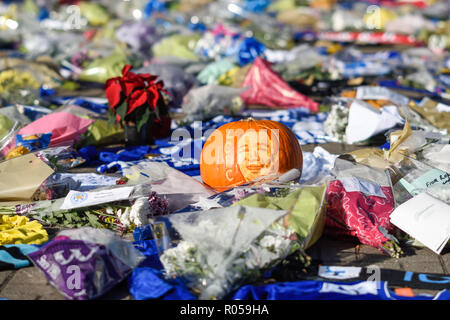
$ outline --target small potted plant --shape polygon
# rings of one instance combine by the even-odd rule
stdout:
[[[155,138],[160,139],[166,137],[170,134],[170,128],[171,120],[168,111],[167,97],[168,93],[164,88],[164,81],[156,81],[157,76],[146,73],[138,74],[131,72],[132,65],[125,65],[122,71],[122,76],[108,79],[105,85],[105,93],[109,103],[109,116],[111,121],[115,121],[121,124],[124,129],[124,136],[126,145],[145,145],[152,144]]]

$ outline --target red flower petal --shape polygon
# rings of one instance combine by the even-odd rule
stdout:
[[[155,84],[156,88],[160,91],[162,91],[170,96],[171,95],[168,91],[164,89],[164,84],[163,80],[161,80],[156,83]]]
[[[147,100],[150,106],[153,110],[155,109],[160,95],[158,90],[154,87],[156,86],[152,86],[148,88],[149,92]]]
[[[152,84],[157,78],[159,76],[148,74],[149,73],[144,73],[142,74],[138,74],[138,77],[147,82],[149,83],[147,84]]]
[[[124,93],[126,97],[128,97],[132,94],[134,90],[139,89],[144,89],[145,87],[145,83],[140,79],[125,79],[127,80],[123,80],[122,83],[124,87]]]
[[[147,102],[148,98],[148,94],[146,90],[138,90],[134,92],[133,92],[129,98],[128,101],[128,110],[126,114],[127,115],[129,114],[137,108],[141,106]]]
[[[108,100],[111,109],[115,107],[120,104],[122,97],[122,87],[119,81],[119,78],[112,78],[108,80],[107,81],[105,85],[105,94]]]
[[[122,74],[124,77],[128,75],[127,74],[129,73],[129,70],[131,70],[133,66],[131,65],[125,65],[122,70]]]

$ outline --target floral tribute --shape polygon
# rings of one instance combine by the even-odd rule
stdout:
[[[110,120],[123,124],[131,123],[137,126],[137,131],[141,131],[144,125],[148,122],[150,130],[150,135],[159,138],[168,136],[170,129],[170,119],[166,100],[170,95],[164,88],[163,80],[157,81],[157,76],[146,73],[138,74],[131,72],[132,66],[126,64],[122,70],[122,76],[108,79],[105,84],[105,93],[109,103],[110,111]]]

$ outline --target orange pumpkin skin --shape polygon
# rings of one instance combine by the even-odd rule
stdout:
[[[261,177],[276,177],[294,168],[302,171],[303,161],[302,150],[297,138],[289,128],[279,122],[268,120],[257,120],[251,118],[228,123],[216,129],[208,138],[203,147],[200,162],[200,172],[203,182],[216,190],[221,191],[243,184]]]

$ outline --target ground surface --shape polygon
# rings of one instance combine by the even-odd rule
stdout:
[[[356,244],[329,238],[324,236],[313,246],[307,252],[313,260],[320,261],[321,265],[366,267],[374,265],[382,269],[388,269],[426,273],[435,273],[450,276],[450,249],[446,247],[440,256],[426,248],[406,248],[404,256],[398,259],[392,258],[369,246],[361,245],[360,250],[356,250]],[[61,300],[65,299],[46,279],[37,267],[33,266],[17,270],[0,272],[0,298],[14,300]],[[100,299],[111,300],[128,300],[133,298],[129,293],[126,282],[123,282]],[[331,153],[342,154],[361,147],[332,143],[320,144]],[[424,293],[435,294],[439,290],[412,289],[416,295]],[[303,146],[303,150],[309,152],[313,150],[315,145]],[[49,237],[53,237],[58,230],[49,228]],[[132,234],[127,234],[125,238],[132,241]],[[446,283],[447,289],[450,283]]]

